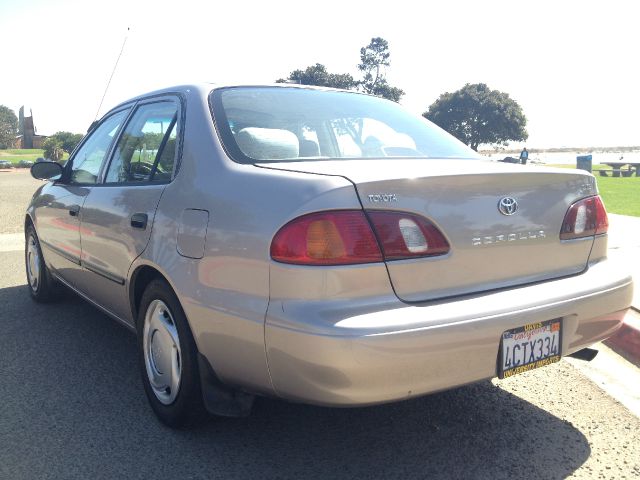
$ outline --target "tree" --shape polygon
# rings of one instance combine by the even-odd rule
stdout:
[[[390,64],[389,60],[390,56],[388,42],[384,39],[380,37],[374,37],[368,45],[360,49],[360,54],[361,62],[357,67],[363,74],[363,78],[359,83],[360,88],[367,93],[385,98],[398,102],[404,93],[404,91],[395,87],[391,87],[386,79],[385,70]]]
[[[519,104],[506,93],[491,89],[485,84],[466,84],[463,88],[451,93],[447,92],[441,95],[422,115],[450,133],[476,151],[480,144],[486,144],[507,145],[509,141],[524,141],[529,137],[526,128],[526,118]]]
[[[62,142],[58,139],[52,136],[52,137],[47,138],[43,144],[44,154],[45,158],[57,162],[61,160],[63,156],[64,152],[62,145]]]
[[[292,82],[304,85],[311,85],[320,86],[343,89],[351,89],[355,87],[357,83],[350,74],[335,74],[329,73],[324,65],[318,63],[303,70],[300,69],[292,71],[287,79],[278,79],[275,83],[288,83]]]
[[[293,70],[286,79],[278,79],[275,83],[296,83],[304,85],[313,85],[350,90],[359,89],[367,93],[389,99],[398,102],[404,93],[401,89],[389,85],[385,76],[385,67],[390,66],[389,59],[390,55],[387,41],[377,36],[366,46],[361,48],[360,52],[361,62],[357,67],[363,74],[363,79],[357,80],[348,73],[337,74],[329,72],[323,64],[317,63],[304,69]]]
[[[64,131],[59,131],[49,137],[59,140],[61,144],[61,148],[66,152],[70,154],[81,140],[82,140],[83,136],[82,134],[75,134],[70,132]]]
[[[13,110],[3,105],[0,105],[0,149],[13,148],[18,130],[18,120]]]

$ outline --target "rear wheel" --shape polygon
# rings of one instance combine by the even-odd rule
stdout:
[[[203,405],[197,360],[197,349],[185,315],[174,292],[164,280],[155,279],[147,286],[141,300],[138,318],[138,340],[139,358],[144,388],[152,408],[160,420],[167,425],[174,428],[190,425],[206,418],[206,411]]]
[[[60,293],[60,286],[54,279],[49,270],[46,266],[40,245],[39,240],[34,227],[31,225],[26,229],[25,244],[25,265],[29,291],[32,298],[38,302],[49,302],[58,298]]]

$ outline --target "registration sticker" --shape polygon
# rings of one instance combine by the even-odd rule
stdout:
[[[559,361],[561,357],[561,319],[554,319],[548,321],[530,324],[506,331],[502,334],[500,345],[498,374],[499,378],[507,378],[511,376],[548,365]]]

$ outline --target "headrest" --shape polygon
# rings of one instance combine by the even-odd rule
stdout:
[[[297,136],[292,132],[287,130],[251,127],[242,129],[238,132],[235,138],[239,147],[245,155],[253,159],[260,160],[273,160],[297,158],[299,154],[299,144]]]
[[[312,140],[304,139],[300,141],[299,152],[300,157],[317,157],[320,155],[319,144]]]

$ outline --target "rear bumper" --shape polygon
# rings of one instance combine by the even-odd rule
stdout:
[[[269,370],[275,391],[281,397],[313,404],[336,406],[368,405],[404,399],[459,386],[496,376],[499,342],[503,331],[530,323],[562,317],[562,355],[567,355],[608,337],[618,329],[632,298],[633,288],[631,276],[621,271],[618,265],[606,260],[592,265],[581,275],[518,288],[420,305],[408,305],[394,299],[378,300],[375,307],[363,304],[356,315],[351,301],[348,313],[330,301],[313,306],[273,300],[268,311],[265,334]]]

